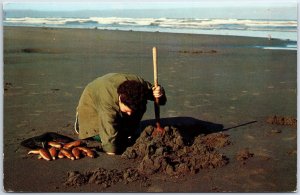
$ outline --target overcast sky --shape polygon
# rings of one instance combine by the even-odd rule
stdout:
[[[194,0],[178,1],[179,0],[167,1],[160,1],[156,0],[150,1],[142,1],[132,0],[118,1],[114,0],[110,1],[101,1],[101,3],[98,1],[84,1],[84,2],[76,0],[71,1],[67,0],[55,1],[48,2],[39,0],[40,1],[11,1],[8,3],[4,3],[4,10],[9,10],[13,9],[22,10],[34,10],[49,11],[53,10],[60,11],[87,10],[119,9],[170,9],[174,8],[205,7],[238,7],[242,6],[251,7],[289,7],[296,6],[297,1],[281,0],[270,0],[266,1],[260,0],[243,1],[235,0],[228,1],[222,0],[197,0],[199,1]]]

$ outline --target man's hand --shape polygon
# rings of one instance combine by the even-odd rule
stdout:
[[[152,88],[153,92],[153,96],[156,98],[160,98],[162,95],[163,97],[164,91],[163,87],[159,86],[156,87],[154,87]]]

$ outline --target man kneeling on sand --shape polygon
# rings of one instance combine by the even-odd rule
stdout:
[[[86,86],[80,98],[76,114],[75,130],[79,136],[80,139],[92,138],[101,142],[103,150],[110,155],[120,153],[125,150],[128,143],[128,138],[134,135],[138,129],[141,120],[146,109],[147,100],[154,100],[155,98],[159,98],[159,104],[164,105],[167,100],[163,87],[154,87],[148,82],[136,75],[130,74],[110,73],[94,80]]]

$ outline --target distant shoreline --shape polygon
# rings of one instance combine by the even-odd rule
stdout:
[[[158,31],[154,32],[145,31],[125,30],[118,29],[114,30],[110,29],[86,28],[79,28],[57,27],[53,27],[21,26],[3,26],[3,30],[5,31],[6,29],[15,28],[31,29],[60,30],[82,30],[93,31],[98,30],[96,31],[118,32],[123,33],[121,32],[146,33],[160,33],[168,35],[168,34],[176,36],[178,35],[187,36],[200,36],[211,37],[240,38],[245,38],[262,40],[263,42],[272,40],[271,41],[273,42],[271,45],[267,44],[249,45],[244,45],[243,47],[266,49],[270,49],[293,50],[297,50],[297,41],[290,40],[286,39],[281,39],[273,38],[269,39],[268,37],[261,37],[243,36],[231,35],[199,34],[186,33],[172,32],[162,32]],[[278,42],[274,44],[274,41]]]
[[[297,45],[297,40],[286,39],[278,38],[270,36],[261,37],[257,36],[236,35],[224,34],[213,34],[205,33],[201,34],[195,33],[181,32],[161,31],[150,31],[136,30],[116,29],[102,28],[92,27],[88,28],[82,27],[71,27],[61,26],[63,27],[55,26],[31,26],[9,25],[3,25],[3,29],[8,28],[35,28],[54,29],[73,29],[75,30],[80,29],[84,30],[84,29],[88,30],[92,30],[111,31],[132,32],[154,33],[166,33],[175,34],[192,35],[196,35],[215,36],[233,37],[237,37],[254,38],[267,39],[278,40],[287,41],[291,44],[293,44],[293,43]]]

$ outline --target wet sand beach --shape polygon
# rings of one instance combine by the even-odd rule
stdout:
[[[297,118],[297,51],[261,49],[256,46],[282,46],[290,42],[276,39],[227,36],[181,34],[174,33],[117,31],[90,29],[60,29],[50,28],[4,27],[4,129],[3,133],[4,147],[4,191],[15,192],[290,192],[296,190],[297,154],[297,131],[295,126],[288,123],[268,123],[268,118],[274,116]],[[52,161],[38,160],[35,155],[27,155],[28,149],[20,145],[23,140],[49,132],[54,132],[77,139],[73,129],[76,107],[84,87],[95,78],[111,72],[126,72],[138,74],[153,83],[152,46],[158,47],[159,83],[165,88],[168,100],[167,104],[160,109],[163,126],[177,126],[181,131],[190,130],[208,136],[215,133],[223,132],[231,143],[217,149],[228,159],[228,163],[219,167],[204,168],[197,171],[180,175],[159,172],[147,176],[147,182],[142,178],[127,182],[115,182],[105,186],[93,182],[82,185],[65,185],[71,171],[83,172],[99,169],[124,171],[129,167],[135,167],[139,164],[138,160],[124,158],[120,155],[110,156],[98,151],[96,158],[84,158],[74,161],[63,159]],[[153,124],[154,114],[153,102],[148,102],[148,108],[143,119],[142,125]]]

